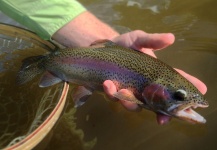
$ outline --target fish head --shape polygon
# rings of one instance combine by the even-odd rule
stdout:
[[[186,90],[187,89],[181,88],[168,88],[168,87],[157,84],[153,84],[146,87],[142,94],[143,98],[145,102],[148,106],[148,108],[158,113],[164,114],[170,116],[171,116],[193,123],[204,123],[206,122],[205,118],[195,111],[194,109],[199,108],[205,108],[209,106],[208,103],[202,94],[195,88]]]

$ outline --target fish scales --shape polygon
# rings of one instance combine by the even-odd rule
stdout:
[[[198,89],[190,82],[171,67],[163,62],[149,55],[127,48],[117,45],[111,42],[107,42],[101,47],[70,48],[56,51],[47,55],[34,57],[25,59],[17,78],[22,84],[30,80],[36,75],[40,73],[45,72],[39,84],[42,87],[50,86],[63,81],[74,83],[84,86],[83,90],[87,92],[90,90],[102,90],[102,85],[105,80],[112,80],[118,90],[114,97],[131,101],[137,103],[142,106],[155,112],[176,117],[190,122],[205,123],[205,119],[190,108],[204,107],[208,107],[208,103]],[[85,97],[84,93],[79,95]],[[31,75],[34,73],[35,71],[35,75]]]
[[[123,64],[132,60],[127,59],[123,60],[122,60],[115,56],[120,55],[120,54],[114,51],[109,51],[113,49],[104,48],[102,49],[90,49],[86,50],[78,49],[66,49],[56,53],[50,55],[46,64],[46,68],[53,68],[54,66],[57,67],[63,68],[67,66],[67,64],[69,69],[72,69],[72,66],[75,66],[75,62],[78,62],[78,64],[85,63],[85,64],[86,65],[82,66],[83,72],[86,68],[86,72],[90,75],[86,77],[90,78],[90,80],[94,77],[99,77],[95,79],[98,81],[98,80],[103,81],[107,79],[115,79],[115,77],[120,80],[121,76],[124,76],[121,78],[130,84],[132,84],[132,80],[133,76],[135,79],[134,81],[139,80],[137,79],[142,79],[142,75],[137,72],[136,71],[135,65],[131,64],[127,66]],[[98,66],[100,62],[102,66],[106,63],[111,64],[109,65],[114,67],[106,68],[102,68],[101,72],[98,72],[98,70],[91,69],[91,65],[85,68],[85,67],[89,62],[84,62],[84,59],[87,60],[96,62],[97,60],[97,64]],[[60,64],[59,62],[63,61],[59,59],[61,59],[66,60],[70,58],[71,62]],[[122,74],[120,70],[122,69],[126,73],[131,73],[131,75],[127,76],[126,74]],[[129,57],[130,55],[129,54],[125,55],[125,54],[121,56],[125,57]],[[81,76],[79,72],[78,74],[78,78],[82,77]],[[137,81],[137,84],[143,84],[142,81],[139,83]],[[116,67],[116,72],[110,69],[115,69]],[[134,69],[131,72],[129,69],[130,68]],[[74,63],[71,63],[73,59]],[[128,67],[128,69],[127,69],[124,67]],[[94,64],[92,64],[93,66],[94,68]],[[56,68],[53,70],[58,69]],[[146,79],[145,82],[147,82]]]
[[[84,48],[66,49],[62,50],[57,54],[49,56],[52,61],[52,57],[56,57],[64,59],[67,57],[70,59],[72,58],[75,59],[81,59],[88,58],[94,60],[99,60],[103,62],[107,62],[111,63],[111,62],[121,68],[126,68],[138,74],[143,75],[147,84],[153,82],[162,84],[166,86],[169,85],[173,84],[172,86],[183,87],[183,81],[185,83],[184,88],[189,87],[187,88],[192,87],[191,83],[190,83],[184,78],[179,78],[179,74],[173,69],[169,66],[154,58],[148,55],[141,55],[141,53],[136,51],[132,53],[132,50],[120,49],[116,50],[117,47],[113,46],[115,47],[94,48],[82,49]],[[175,86],[174,84],[170,81],[177,80],[178,81]],[[47,64],[52,64],[51,62]],[[191,89],[195,89],[194,87]],[[164,80],[159,80],[162,79]]]

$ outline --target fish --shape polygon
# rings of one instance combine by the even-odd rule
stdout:
[[[116,98],[136,103],[140,106],[151,111],[183,120],[192,123],[206,123],[206,119],[194,110],[197,108],[205,108],[209,106],[208,102],[203,95],[194,85],[181,75],[173,68],[162,61],[142,52],[129,48],[121,46],[109,40],[103,40],[95,43],[88,47],[80,47],[60,49],[43,55],[29,57],[23,60],[23,62],[17,76],[17,80],[19,84],[25,84],[40,74],[43,74],[40,79],[39,83],[39,87],[48,87],[61,82],[67,82],[79,85],[77,90],[74,95],[75,107],[82,106],[95,90],[99,91],[103,91],[103,82],[106,80],[111,80],[115,85],[118,91],[112,95]]]

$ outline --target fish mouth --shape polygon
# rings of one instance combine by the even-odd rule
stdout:
[[[199,107],[200,108],[205,108],[209,106],[207,105],[193,104],[195,105],[192,105],[188,106],[183,109],[183,106],[179,106],[182,108],[181,109],[178,107],[176,108],[172,111],[174,116],[183,120],[185,120],[191,123],[200,123],[202,124],[206,123],[206,119],[205,118],[195,111],[193,110]]]

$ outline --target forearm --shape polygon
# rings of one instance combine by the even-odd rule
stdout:
[[[7,15],[36,33],[42,38],[46,40],[49,40],[52,35],[63,26],[72,20],[86,10],[81,4],[74,0],[33,0],[35,1],[29,0],[0,0],[0,10],[6,14]]]
[[[84,10],[86,9],[76,1],[68,0],[60,0],[62,1],[54,0],[47,1],[41,0],[32,1],[26,0],[16,0],[18,1],[10,0],[2,0],[0,3],[0,9],[9,16],[22,24],[31,30],[35,32],[42,38],[48,40],[51,38],[61,44],[67,47],[78,46],[87,46],[94,41],[100,39],[111,39],[119,34],[106,24],[102,22],[89,12]]]
[[[100,39],[111,39],[119,35],[118,33],[109,26],[101,21],[89,12],[87,11],[85,11],[78,16],[72,20],[67,24],[57,31],[52,37],[52,39],[63,45],[67,47],[80,46],[88,46],[93,42]]]

